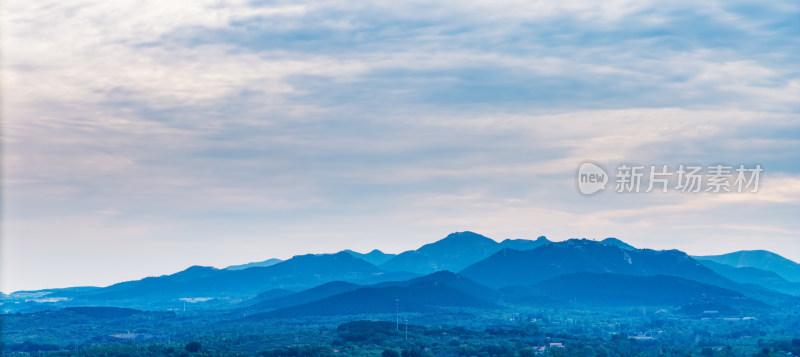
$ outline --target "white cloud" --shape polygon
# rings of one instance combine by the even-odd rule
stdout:
[[[498,238],[547,234],[554,238],[613,235],[647,244],[669,246],[668,235],[682,235],[685,248],[706,249],[692,229],[719,226],[745,248],[744,236],[763,231],[773,249],[785,249],[796,223],[780,214],[798,203],[795,140],[800,82],[793,51],[797,39],[770,18],[750,18],[731,10],[727,3],[610,1],[602,2],[502,1],[444,2],[288,2],[257,6],[248,1],[124,1],[36,2],[11,0],[3,3],[2,123],[4,176],[5,250],[35,259],[2,259],[12,270],[32,273],[13,278],[9,287],[47,279],[48,272],[35,272],[29,262],[52,262],[65,266],[63,279],[91,268],[61,253],[89,249],[80,257],[93,265],[108,262],[132,249],[131,259],[109,273],[138,268],[132,262],[152,248],[173,249],[195,243],[179,264],[190,264],[199,255],[224,265],[258,259],[246,245],[261,247],[266,257],[298,254],[311,245],[324,252],[344,248],[404,250],[457,230],[471,229]],[[676,160],[772,160],[763,191],[756,195],[649,197],[631,201],[603,200],[587,201],[574,195],[571,179],[578,161],[672,163]],[[761,207],[750,224],[706,212],[722,208],[735,217],[731,204]],[[769,14],[798,12],[793,2],[758,4]],[[701,21],[712,30],[686,31],[683,21]],[[62,231],[69,240],[48,245]],[[157,263],[162,270],[177,269],[178,265]]]

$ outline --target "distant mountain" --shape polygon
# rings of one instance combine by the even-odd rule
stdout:
[[[379,266],[384,263],[396,256],[395,254],[388,254],[376,249],[370,252],[365,254],[356,252],[348,249],[348,250],[343,251],[350,254],[357,258],[359,258],[377,266]]]
[[[727,301],[740,301],[746,299],[742,294],[734,291],[678,277],[661,275],[649,276],[638,276],[602,273],[575,273],[558,276],[544,281],[529,287],[509,287],[501,290],[512,302],[516,300],[528,300],[532,297],[545,297],[560,301],[590,305],[617,306],[679,306],[690,303],[694,299],[709,299]]]
[[[283,261],[282,259],[272,258],[267,260],[258,262],[253,262],[245,264],[228,266],[224,269],[229,270],[241,270],[254,267],[266,267],[274,265],[279,263]]]
[[[624,250],[634,250],[638,249],[616,238],[610,237],[601,241],[601,243],[609,245],[613,245],[618,247]]]
[[[246,311],[265,311],[298,305],[326,298],[335,295],[355,290],[362,287],[361,285],[340,281],[333,281],[296,293],[285,296],[279,297],[261,302],[248,307]]]
[[[394,314],[398,305],[401,313],[412,312],[426,312],[445,307],[474,308],[495,308],[496,305],[465,293],[449,286],[433,281],[423,281],[407,286],[367,287],[329,297],[321,300],[264,313],[252,315],[250,319],[335,315],[380,314]]]
[[[285,261],[271,260],[220,269],[195,265],[177,273],[118,283],[107,287],[52,289],[2,295],[4,311],[27,311],[93,305],[115,306],[151,310],[179,308],[186,301],[196,308],[245,308],[256,306],[252,311],[288,314],[293,311],[302,314],[324,314],[325,303],[330,304],[332,314],[340,314],[385,311],[386,298],[392,294],[390,309],[396,297],[406,302],[408,311],[420,311],[447,306],[493,307],[503,294],[493,289],[503,288],[504,298],[516,298],[527,303],[554,304],[570,300],[598,303],[614,298],[641,304],[675,302],[703,291],[710,296],[719,296],[720,301],[728,297],[727,292],[709,290],[708,286],[731,290],[775,306],[785,306],[798,303],[799,283],[784,278],[791,275],[800,280],[798,264],[767,251],[746,251],[717,256],[697,257],[702,263],[677,250],[660,251],[638,249],[615,238],[598,241],[575,239],[554,243],[541,236],[537,240],[509,239],[499,242],[473,232],[459,232],[415,250],[394,255],[375,250],[365,254],[347,250],[334,254],[315,254],[299,255]],[[661,289],[652,276],[660,276]]]
[[[490,238],[471,232],[451,233],[444,239],[423,246],[417,250],[404,252],[394,257],[380,266],[383,270],[394,271],[407,271],[419,274],[427,274],[441,270],[457,271],[496,252],[500,249],[500,244]]]
[[[341,280],[356,281],[368,279],[373,280],[382,275],[382,271],[374,265],[345,253],[336,254],[306,255],[296,256],[286,261],[267,267],[257,267],[240,270],[222,270],[206,267],[192,267],[176,274],[120,283],[104,288],[93,290],[76,297],[81,299],[110,301],[119,300],[130,302],[134,299],[143,304],[163,303],[189,297],[244,298],[251,297],[261,292],[276,288],[289,289],[303,289],[319,285],[330,281]]]
[[[441,271],[424,276],[402,281],[388,281],[369,286],[376,288],[382,288],[395,286],[406,287],[422,283],[434,283],[452,288],[466,294],[488,302],[493,302],[499,300],[499,292],[454,273],[447,271]],[[293,294],[272,299],[247,307],[247,311],[252,312],[273,310],[311,302],[365,287],[357,284],[339,281],[334,281]]]
[[[297,292],[291,290],[276,288],[278,289],[271,289],[263,292],[250,299],[247,299],[239,304],[246,305],[253,305],[262,302],[291,295]]]
[[[439,271],[428,275],[404,281],[390,281],[374,285],[375,287],[398,286],[408,286],[423,282],[434,282],[445,285],[470,295],[486,301],[493,302],[498,300],[500,296],[499,292],[484,285],[475,282],[461,275],[448,271]]]
[[[450,234],[445,238],[436,242],[425,245],[416,250],[404,252],[379,265],[381,269],[389,271],[407,271],[422,275],[444,270],[459,271],[492,255],[504,249],[510,249],[520,251],[533,250],[544,245],[553,243],[542,235],[535,240],[517,239],[507,239],[499,243],[492,239],[476,233],[465,231]],[[605,239],[604,244],[614,245],[626,249],[636,249],[614,238]]]
[[[362,279],[360,279],[356,282],[362,285],[371,285],[389,281],[403,281],[415,278],[421,275],[413,273],[404,271],[393,271],[391,272],[387,272]]]
[[[382,271],[374,265],[343,252],[333,254],[316,254],[298,255],[288,260],[263,269],[268,270],[274,274],[279,274],[283,278],[309,274],[318,275],[322,274],[327,275],[350,275],[348,274],[360,275],[380,274]]]
[[[791,282],[800,282],[800,264],[774,253],[763,250],[753,250],[751,251],[739,251],[721,255],[699,256],[693,258],[700,260],[709,260],[717,263],[726,264],[735,267],[751,267],[773,272]]]
[[[542,245],[552,242],[545,237],[540,235],[536,240],[516,239],[507,239],[501,242],[500,247],[518,250],[529,250],[537,248]]]
[[[734,267],[730,265],[718,263],[710,260],[697,260],[702,264],[708,267],[718,274],[731,280],[739,283],[748,284],[754,284],[783,293],[797,296],[800,295],[800,283],[795,282],[791,282],[785,279],[773,272],[751,267]]]
[[[170,279],[176,281],[188,281],[205,278],[213,276],[220,274],[220,270],[216,268],[212,267],[198,266],[192,266],[184,270],[171,275],[170,274]]]
[[[516,285],[525,286],[532,285],[559,275],[582,272],[599,273],[612,273],[630,275],[672,275],[711,284],[719,284],[732,283],[699,263],[684,253],[676,250],[658,251],[645,249],[625,250],[616,245],[583,239],[575,239],[567,241],[550,243],[532,250],[522,251],[506,249],[468,267],[459,273],[479,283],[492,287],[500,287]]]

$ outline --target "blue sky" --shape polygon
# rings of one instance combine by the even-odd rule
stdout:
[[[450,232],[470,230],[498,239],[548,237],[552,239],[617,237],[638,247],[684,250],[691,254],[713,254],[745,249],[769,249],[799,262],[800,165],[800,7],[795,1],[672,1],[480,1],[468,2],[230,1],[113,1],[35,2],[12,0],[3,3],[2,119],[3,188],[2,291],[81,285],[99,285],[177,271],[194,264],[218,266],[346,249],[400,252],[443,237]],[[621,162],[676,165],[686,163],[761,164],[765,170],[759,193],[736,195],[690,194],[603,194],[587,199],[575,191],[575,169],[585,159],[612,167]]]

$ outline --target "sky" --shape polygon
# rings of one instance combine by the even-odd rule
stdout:
[[[682,250],[690,254],[717,254],[746,249],[766,249],[800,262],[800,65],[800,5],[795,1],[580,1],[207,1],[185,0],[89,1],[9,0],[2,3],[2,101],[2,223],[0,291],[106,284],[177,272],[191,265],[224,266],[307,253],[328,253],[342,250],[402,252],[467,229],[497,239],[547,237],[552,240],[616,237],[637,247]],[[587,198],[576,190],[576,169],[588,159],[612,170],[622,163],[664,165],[759,164],[763,169],[757,193],[667,192],[618,193],[609,189]]]

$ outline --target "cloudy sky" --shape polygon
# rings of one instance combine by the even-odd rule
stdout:
[[[546,237],[552,239],[617,237],[638,247],[683,250],[691,254],[713,254],[745,249],[768,249],[800,262],[800,66],[800,5],[795,1],[451,1],[429,2],[405,1],[50,1],[4,0],[2,28],[2,291],[110,283],[178,271],[190,265],[223,266],[311,252],[333,252],[345,249],[400,252],[441,238],[453,231],[471,230],[496,239]],[[759,192],[742,194],[682,193],[621,194],[610,191],[586,198],[576,191],[575,171],[583,160],[593,160],[613,169],[620,162],[651,164],[760,164],[764,169]]]

